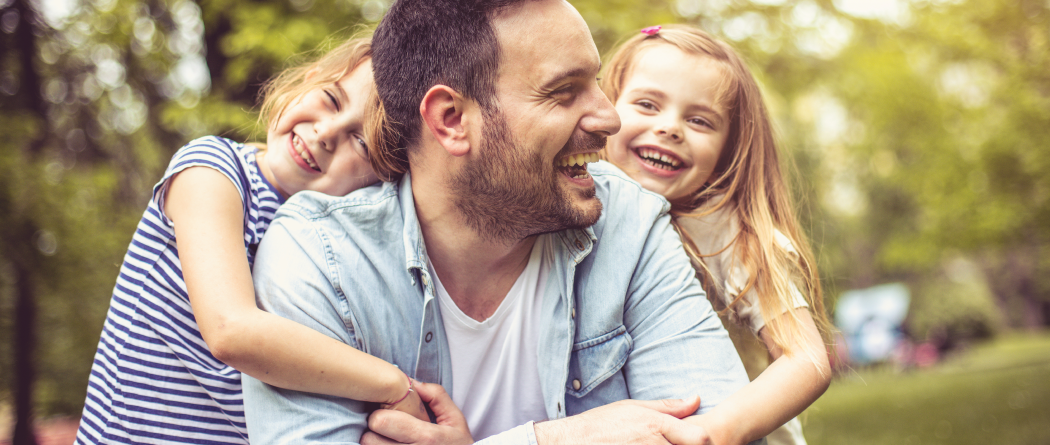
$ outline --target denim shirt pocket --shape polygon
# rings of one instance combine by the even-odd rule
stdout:
[[[633,346],[633,340],[626,330],[625,326],[621,325],[615,329],[594,338],[577,343],[573,347],[570,362],[570,373],[569,380],[566,384],[566,393],[577,398],[581,398],[585,396],[593,389],[620,370],[626,362]],[[578,389],[575,382],[579,382]]]

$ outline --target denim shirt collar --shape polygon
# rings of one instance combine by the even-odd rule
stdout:
[[[414,280],[416,276],[428,275],[427,258],[426,250],[414,203],[414,198],[411,185],[411,172],[406,172],[402,177],[398,185],[399,202],[404,220],[403,235],[405,250],[406,268]]]
[[[405,247],[406,268],[412,277],[422,276],[426,287],[430,290],[431,282],[429,275],[426,250],[414,203],[414,196],[412,192],[411,173],[407,171],[398,182],[398,191],[399,201],[404,219],[403,236]],[[555,238],[561,240],[572,260],[577,264],[582,261],[591,252],[593,245],[598,239],[592,227],[587,227],[583,229],[571,229],[555,232]]]

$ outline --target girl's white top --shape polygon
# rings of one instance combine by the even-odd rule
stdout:
[[[767,322],[762,316],[756,289],[752,286],[736,305],[729,306],[747,285],[750,276],[735,252],[735,239],[740,230],[740,224],[733,203],[728,203],[720,209],[700,218],[679,218],[680,225],[692,238],[701,254],[708,255],[702,259],[711,273],[711,284],[705,283],[705,290],[709,293],[714,306],[719,311],[729,307],[722,319],[751,379],[755,378],[770,365],[768,349],[757,335]],[[766,437],[768,445],[806,445],[799,420],[795,417]],[[775,241],[797,261],[798,254],[789,238],[774,228]],[[809,307],[795,284],[791,282],[791,308]],[[721,200],[721,196],[715,196],[710,202],[716,203]]]
[[[679,222],[681,226],[692,238],[703,257],[703,261],[710,271],[714,286],[705,284],[705,289],[711,296],[717,310],[728,307],[729,320],[749,328],[755,336],[766,324],[761,312],[756,287],[752,286],[736,305],[730,306],[747,285],[750,277],[736,250],[736,239],[740,229],[740,224],[735,214],[733,204],[728,203],[720,209],[702,217],[694,218],[680,218]],[[787,251],[793,260],[797,261],[799,256],[790,239],[778,230],[774,229],[775,240],[779,246]],[[805,299],[795,284],[791,282],[790,287],[791,294],[789,308],[809,307]],[[721,200],[721,196],[715,196],[710,202],[717,202]]]
[[[166,193],[172,177],[187,168],[201,166],[215,169],[230,179],[242,197],[244,220],[244,246],[250,267],[253,263],[255,250],[283,199],[261,174],[255,159],[257,149],[219,137],[206,137],[192,141],[177,152],[154,192],[134,235],[119,273],[89,378],[86,401],[76,440],[77,444],[130,443],[244,444],[248,442],[241,388],[241,373],[214,358],[203,340],[191,309],[177,249],[173,223],[163,212]]]

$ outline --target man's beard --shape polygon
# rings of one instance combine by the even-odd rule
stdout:
[[[601,202],[596,200],[596,205],[581,209],[574,206],[570,192],[578,195],[577,201],[586,201],[595,197],[595,189],[568,192],[559,186],[559,173],[551,160],[545,160],[540,153],[529,151],[514,144],[502,112],[497,110],[483,110],[485,121],[480,157],[450,179],[455,204],[473,230],[485,238],[513,243],[533,235],[571,229],[581,229],[593,225],[601,215]],[[601,149],[605,144],[605,137],[589,134],[574,135],[555,158],[588,149]]]

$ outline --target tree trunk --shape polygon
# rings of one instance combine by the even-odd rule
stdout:
[[[24,213],[26,207],[16,199],[14,203],[14,229],[5,234],[4,250],[13,266],[16,292],[14,342],[14,380],[15,424],[12,440],[13,445],[36,445],[33,423],[33,385],[35,378],[35,358],[36,300],[34,282],[38,253],[31,241],[37,230],[29,216]],[[48,33],[28,0],[14,0],[12,7],[19,14],[19,22],[14,34],[17,47],[20,67],[19,107],[38,118],[42,128],[29,142],[23,155],[28,159],[34,159],[42,150],[50,131],[41,90],[40,74],[34,62],[37,52],[37,37]],[[32,197],[32,193],[24,195]]]
[[[36,305],[32,273],[25,263],[25,258],[13,258],[16,282],[15,329],[14,336],[15,411],[16,421],[12,439],[13,445],[37,445],[33,429],[32,397],[35,368],[34,363],[35,333]],[[28,243],[29,239],[23,239],[22,243]]]

